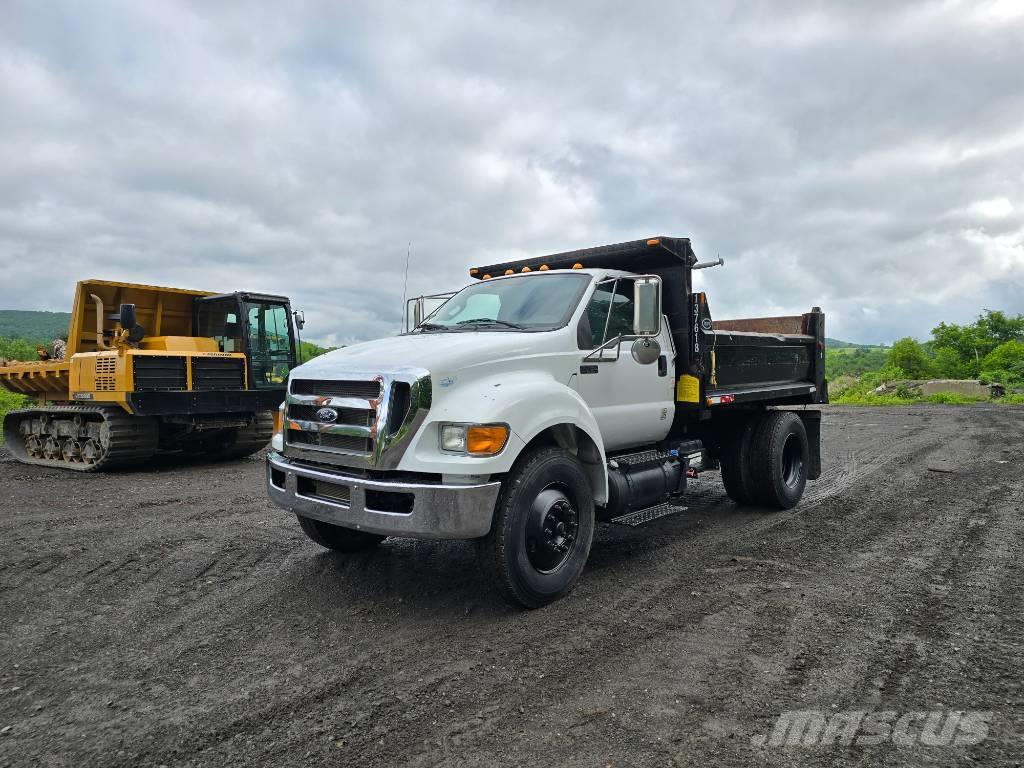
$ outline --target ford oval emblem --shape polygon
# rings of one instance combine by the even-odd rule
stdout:
[[[329,424],[336,422],[338,415],[337,410],[327,407],[316,410],[316,417],[320,422]]]

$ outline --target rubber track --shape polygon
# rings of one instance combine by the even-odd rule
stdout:
[[[248,426],[238,429],[233,441],[218,452],[220,457],[227,459],[244,457],[255,453],[265,447],[272,437],[274,424],[273,411],[261,411],[254,414],[253,422]]]
[[[133,416],[117,406],[58,405],[10,411],[6,416],[3,423],[4,441],[8,449],[18,461],[26,464],[53,467],[82,472],[93,472],[138,465],[150,459],[156,452],[159,435],[159,424],[155,418]],[[108,448],[102,459],[94,464],[31,457],[26,452],[23,439],[18,430],[18,424],[22,418],[38,416],[44,413],[59,415],[99,415],[109,426],[109,439]]]

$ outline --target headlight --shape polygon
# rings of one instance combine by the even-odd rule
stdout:
[[[492,456],[501,452],[507,441],[509,433],[509,426],[502,424],[487,424],[483,425],[465,424],[442,424],[440,430],[440,447],[442,451],[477,456]]]
[[[466,453],[466,425],[450,424],[445,424],[441,426],[441,434],[440,443],[442,451]]]

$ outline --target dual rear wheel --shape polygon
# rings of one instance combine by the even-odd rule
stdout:
[[[722,446],[720,457],[722,479],[728,495],[739,504],[778,509],[790,509],[798,503],[806,486],[809,463],[809,442],[803,422],[797,414],[791,411],[767,411],[760,418],[746,421],[736,427]]]

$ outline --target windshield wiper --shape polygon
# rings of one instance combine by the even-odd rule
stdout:
[[[475,318],[457,322],[456,325],[459,326],[474,324],[482,325],[483,324],[499,325],[524,331],[525,327],[519,324],[492,318]]]
[[[441,325],[435,323],[423,322],[415,327],[414,330],[447,330],[448,326]]]

